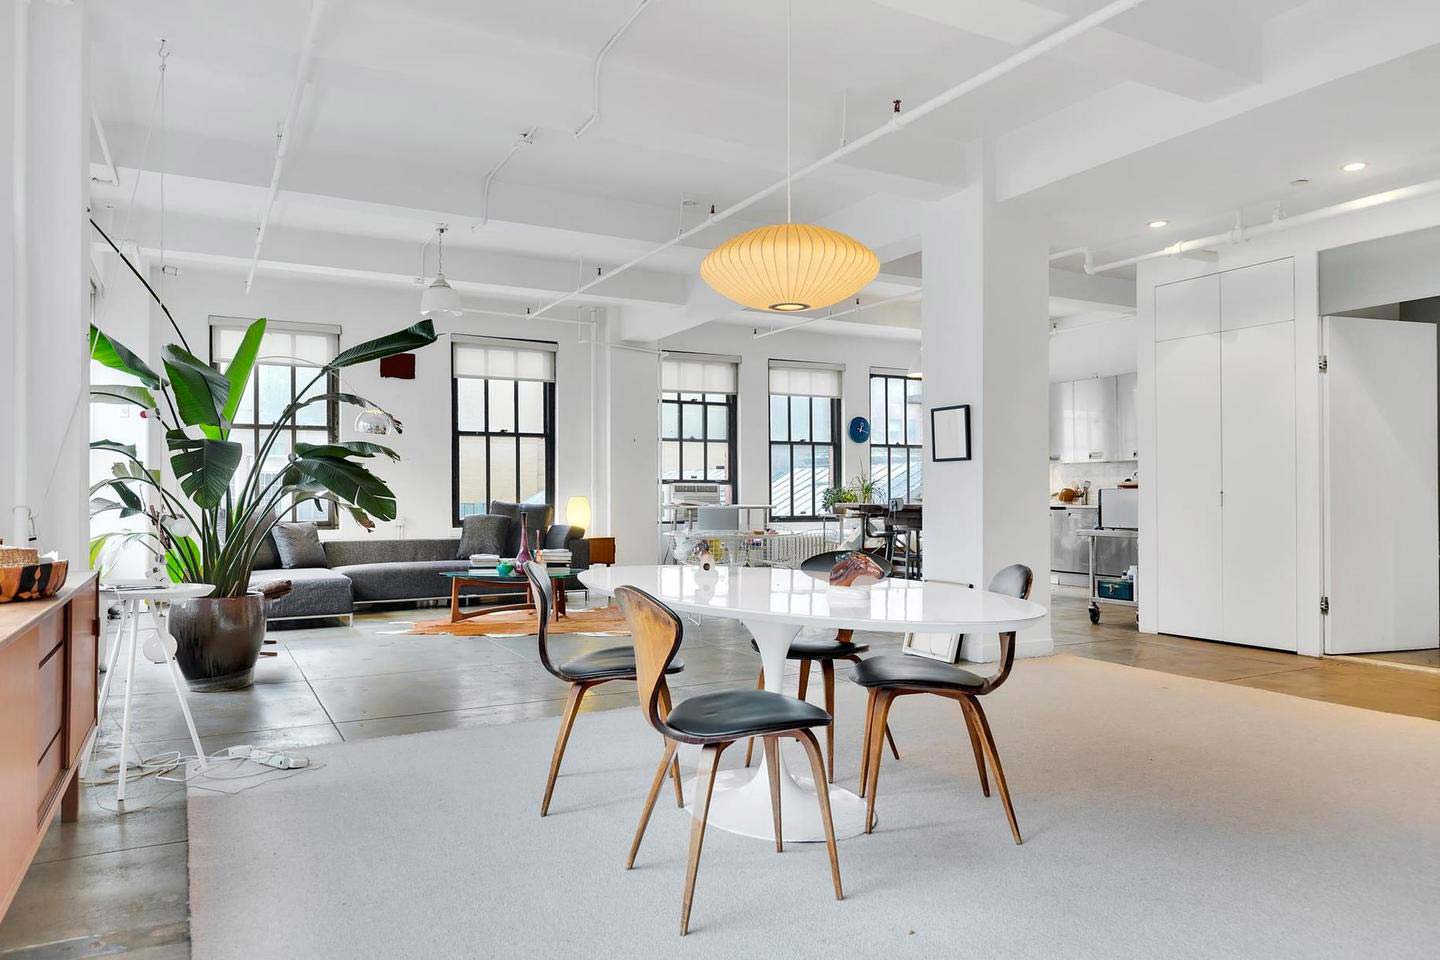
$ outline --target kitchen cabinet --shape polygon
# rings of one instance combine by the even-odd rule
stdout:
[[[1115,377],[1100,377],[1074,382],[1074,443],[1072,461],[1102,461],[1115,459],[1117,428],[1116,420]]]
[[[1053,462],[1069,461],[1073,443],[1074,392],[1072,382],[1058,382],[1050,384],[1050,398],[1049,417],[1050,437],[1049,460]]]
[[[1051,506],[1049,510],[1051,533],[1051,571],[1089,576],[1089,540],[1079,535],[1079,530],[1094,529],[1098,519],[1098,512],[1095,506]],[[1137,563],[1137,541],[1133,539],[1112,539],[1106,538],[1096,542],[1096,571],[1098,575],[1115,577],[1122,576],[1130,566]]]
[[[1117,424],[1116,459],[1125,460],[1138,459],[1138,432],[1136,408],[1137,382],[1137,373],[1119,374],[1115,379]]]

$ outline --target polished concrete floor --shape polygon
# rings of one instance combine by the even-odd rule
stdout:
[[[441,610],[358,616],[353,625],[273,632],[275,656],[261,659],[254,688],[245,691],[191,696],[196,720],[207,752],[242,743],[300,752],[317,744],[559,715],[566,689],[539,666],[533,638],[405,637],[406,620],[438,618]],[[0,956],[8,960],[119,956],[134,960],[167,960],[189,956],[185,800],[181,788],[146,778],[133,787],[125,815],[115,813],[114,786],[86,787],[80,822],[53,825],[0,930]],[[1214,681],[1242,684],[1304,697],[1440,720],[1440,678],[1423,673],[1138,633],[1128,612],[1108,608],[1100,625],[1087,622],[1084,601],[1063,591],[1054,599],[1054,633],[1060,652]],[[692,687],[753,684],[759,662],[742,627],[726,621],[707,621],[699,628],[687,623],[684,673],[675,679],[678,700]],[[141,660],[135,685],[131,723],[142,756],[191,749],[164,672]],[[115,760],[123,682],[116,681],[91,776]],[[633,705],[634,684],[616,683],[586,697],[587,710]],[[560,651],[578,651],[617,642],[614,638],[560,637],[555,642]],[[895,648],[895,638],[865,637],[875,651]]]

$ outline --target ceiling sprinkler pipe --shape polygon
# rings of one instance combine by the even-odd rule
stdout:
[[[986,69],[972,76],[905,113],[893,113],[888,121],[870,132],[819,158],[801,169],[713,215],[700,224],[636,257],[541,307],[535,314],[542,314],[584,293],[599,283],[617,276],[671,247],[783,190],[791,183],[863,149],[919,120],[965,95],[1017,69],[1067,42],[1071,39],[1141,5],[1147,0],[1115,0],[1094,12],[1075,20]]]
[[[642,0],[637,7],[602,47],[597,55],[594,63],[592,81],[593,111],[574,132],[574,136],[578,139],[594,124],[600,120],[601,112],[601,79],[602,67],[606,56],[640,15],[650,4],[653,0]]]

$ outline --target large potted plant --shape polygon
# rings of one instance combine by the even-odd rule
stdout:
[[[268,476],[265,467],[275,443],[305,406],[332,401],[369,408],[376,406],[360,396],[327,389],[337,370],[427,346],[437,338],[430,320],[350,348],[329,362],[283,411],[258,446],[248,470],[241,471],[242,445],[229,438],[231,424],[255,363],[267,322],[261,318],[250,325],[233,359],[222,372],[192,355],[177,325],[181,343],[163,347],[163,377],[124,346],[91,325],[90,344],[92,358],[137,380],[135,385],[96,385],[91,393],[98,401],[136,404],[161,422],[178,493],[137,458],[135,447],[107,440],[92,441],[91,448],[117,454],[113,475],[92,486],[92,515],[117,509],[122,516],[146,515],[147,530],[98,536],[91,545],[92,563],[108,542],[142,542],[163,561],[172,581],[213,585],[210,597],[173,604],[168,625],[178,644],[177,661],[193,690],[235,689],[248,686],[265,636],[264,597],[249,587],[256,554],[274,526],[296,502],[329,501],[348,511],[365,529],[396,516],[395,494],[363,463],[378,456],[399,460],[394,450],[370,442],[296,443],[281,468]],[[308,394],[321,383],[323,392]]]

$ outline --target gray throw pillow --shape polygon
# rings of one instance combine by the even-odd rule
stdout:
[[[541,545],[544,535],[552,524],[554,507],[548,504],[516,504],[493,500],[489,505],[488,513],[510,516],[513,521],[508,535],[505,556],[514,556],[518,553],[521,537],[522,524],[529,534],[529,545],[532,551]]]
[[[505,556],[505,549],[512,523],[508,516],[493,514],[476,514],[464,518],[462,525],[462,533],[457,553],[458,559],[467,559],[474,554],[489,553]]]
[[[273,539],[282,567],[289,569],[323,567],[328,567],[326,555],[319,539],[317,527],[312,523],[278,523],[273,530]]]

